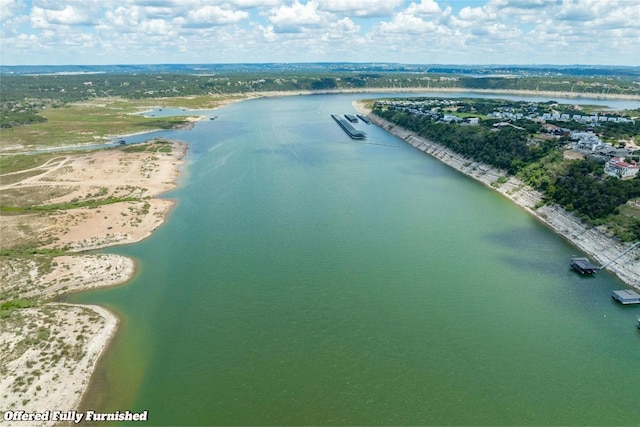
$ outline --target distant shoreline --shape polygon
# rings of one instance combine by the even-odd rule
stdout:
[[[559,91],[510,90],[498,89],[447,88],[405,87],[407,88],[366,88],[314,90],[269,91],[245,93],[246,99],[251,99],[259,97],[299,95],[324,94],[355,93],[379,93],[383,92],[396,93],[434,93],[438,92],[451,93],[465,93],[465,92],[486,94],[507,95],[515,96],[520,95],[527,96],[556,97],[570,99],[618,100],[636,100],[640,101],[640,95],[610,94],[589,94],[573,92]]]

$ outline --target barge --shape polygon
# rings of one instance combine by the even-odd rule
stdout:
[[[594,265],[586,258],[579,258],[575,257],[577,258],[572,258],[570,264],[573,269],[582,274],[588,274],[592,275],[596,273],[598,269],[598,267]]]
[[[371,122],[367,117],[361,114],[357,114],[357,117],[362,121],[367,124],[370,124]]]
[[[366,133],[360,130],[356,129],[348,122],[346,120],[335,114],[331,114],[332,117],[342,128],[352,139],[366,139]]]

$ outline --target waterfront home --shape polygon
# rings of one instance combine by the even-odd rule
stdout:
[[[640,166],[634,161],[630,163],[625,162],[625,157],[612,157],[605,165],[605,173],[610,176],[616,177],[622,179],[629,179],[633,178],[637,175],[640,170]]]

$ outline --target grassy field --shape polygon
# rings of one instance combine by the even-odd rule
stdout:
[[[228,98],[201,97],[166,98],[131,100],[119,98],[97,99],[87,102],[70,104],[63,107],[43,110],[40,115],[46,118],[47,122],[15,127],[2,130],[1,145],[6,151],[15,146],[15,151],[30,149],[103,142],[109,137],[136,133],[158,129],[168,129],[188,124],[187,117],[158,117],[148,118],[135,114],[142,111],[158,107],[173,107],[191,109],[215,108],[223,103],[228,102]]]
[[[47,122],[34,124],[7,129],[2,132],[2,145],[6,146],[19,145],[25,148],[50,147],[89,143],[98,143],[104,141],[106,137],[140,132],[155,129],[169,128],[186,124],[185,118],[169,117],[160,119],[156,118],[147,118],[129,113],[119,109],[94,105],[83,105],[76,104],[59,108],[45,110],[40,114],[46,118]]]
[[[0,173],[3,175],[31,169],[42,165],[48,161],[58,158],[62,159],[65,156],[61,156],[60,153],[55,154],[53,153],[41,153],[43,154],[23,155],[15,155],[7,157],[0,157]],[[5,177],[2,177],[2,184],[8,184],[11,182],[5,181]],[[3,139],[4,137],[4,130],[3,132]]]
[[[470,118],[470,117],[474,118],[478,118],[482,120],[488,120],[492,118],[486,115],[474,113],[469,113],[453,111],[448,111],[447,113],[451,115],[459,117],[463,119]]]

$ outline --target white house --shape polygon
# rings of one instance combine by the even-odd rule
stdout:
[[[624,158],[616,157],[612,157],[605,165],[605,173],[611,176],[616,177],[622,179],[630,179],[636,176],[640,170],[640,166],[634,161],[630,163],[625,162]]]

